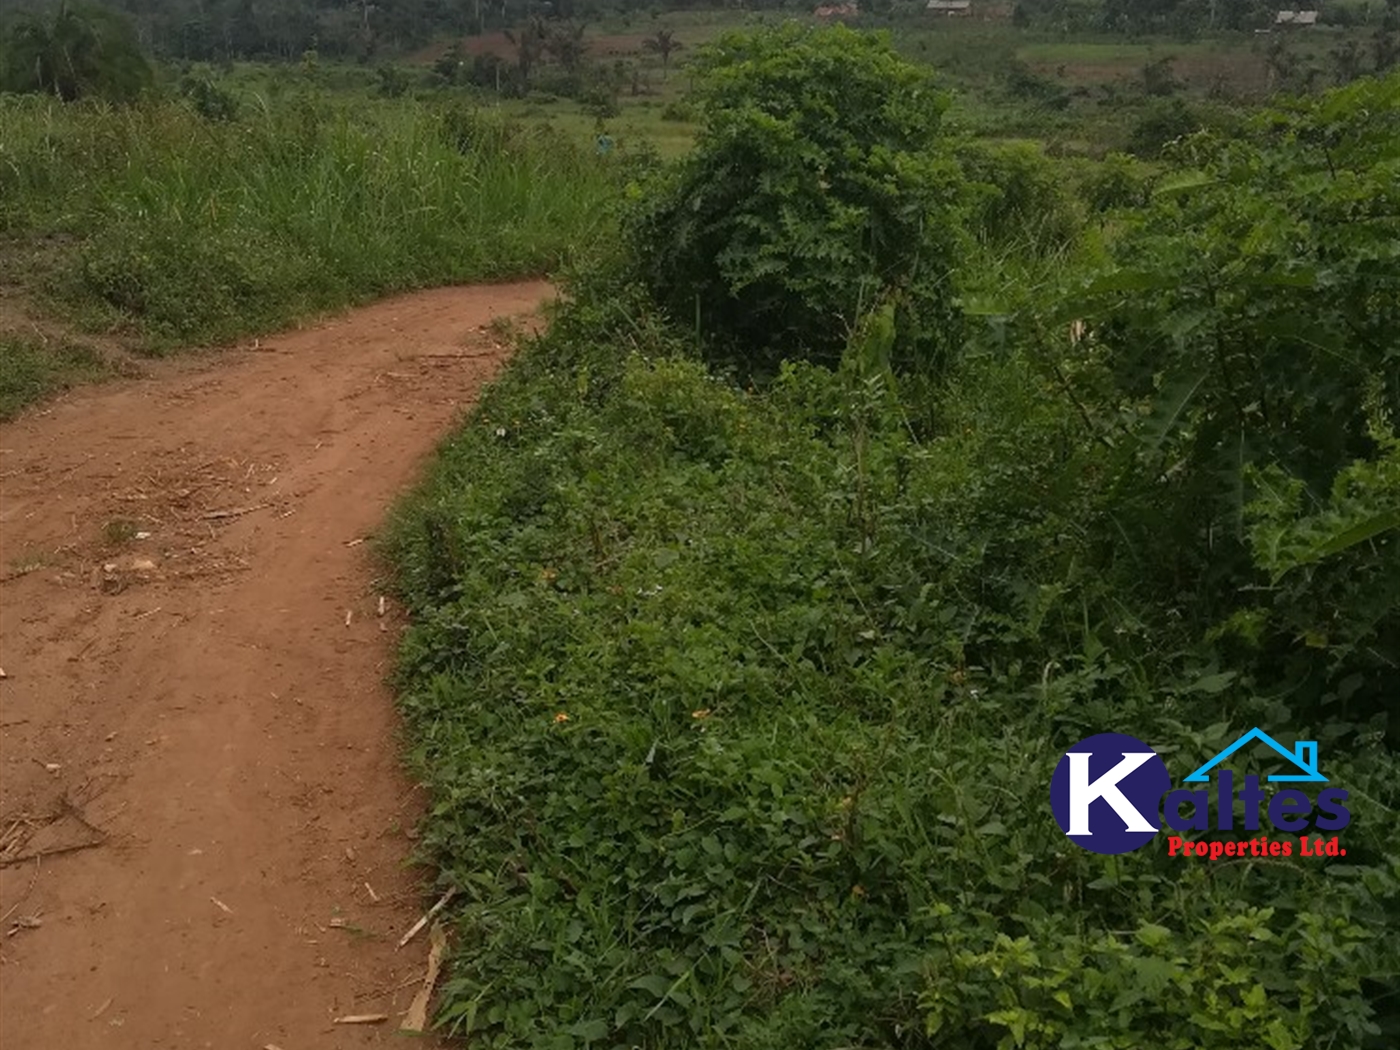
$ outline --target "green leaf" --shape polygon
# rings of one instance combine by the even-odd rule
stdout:
[[[1141,439],[1153,450],[1158,449],[1183,417],[1191,401],[1206,379],[1208,372],[1201,370],[1179,375],[1164,383],[1160,396],[1141,432]]]
[[[1238,672],[1228,671],[1205,676],[1199,679],[1191,685],[1188,691],[1194,693],[1199,693],[1207,695],[1215,695],[1224,691],[1238,676]]]
[[[1153,197],[1168,197],[1178,195],[1196,189],[1217,184],[1218,180],[1205,172],[1196,170],[1188,170],[1171,174],[1163,178],[1156,186],[1153,192]]]
[[[1314,550],[1313,558],[1321,558],[1331,556],[1357,544],[1367,541],[1391,529],[1400,528],[1400,507],[1393,510],[1377,514],[1332,537]]]
[[[651,974],[633,980],[627,987],[648,992],[658,998],[665,996],[673,983],[673,979],[657,974]]]

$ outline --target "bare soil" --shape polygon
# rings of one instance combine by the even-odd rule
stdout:
[[[80,390],[0,427],[0,749],[0,1044],[6,1050],[113,1048],[337,1048],[390,1044],[424,971],[430,942],[426,932],[398,951],[396,942],[433,899],[431,872],[406,866],[423,800],[401,771],[392,697],[385,683],[402,625],[365,540],[508,353],[491,320],[532,316],[551,288],[529,283],[439,290],[395,299],[234,351],[153,365],[148,376]],[[347,1026],[336,1018],[380,1012],[387,1022]]]

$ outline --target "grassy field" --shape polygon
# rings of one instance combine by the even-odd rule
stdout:
[[[218,341],[283,324],[299,316],[407,288],[552,271],[594,235],[613,178],[608,160],[581,151],[547,128],[511,126],[476,108],[397,100],[376,102],[304,94],[248,106],[237,121],[209,121],[176,102],[155,102],[127,109],[60,105],[47,100],[0,98],[0,228],[12,281],[88,329],[129,334],[149,349]]]

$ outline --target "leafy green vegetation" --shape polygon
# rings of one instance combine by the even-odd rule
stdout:
[[[855,320],[863,307],[886,301],[896,309],[901,336],[891,350],[900,361],[926,369],[960,339],[948,276],[959,246],[953,219],[964,187],[956,165],[930,150],[944,105],[928,71],[901,61],[881,38],[838,28],[818,34],[790,24],[773,34],[724,37],[703,52],[698,69],[703,85],[697,99],[707,115],[697,149],[680,166],[670,186],[650,194],[647,207],[627,229],[639,276],[674,317],[690,319],[721,356],[734,356],[747,368],[770,366],[786,353],[835,364],[849,333],[838,322]]]
[[[96,351],[83,345],[69,342],[55,343],[0,333],[0,420],[9,420],[28,404],[82,382],[95,380],[111,374],[111,370]]]
[[[1396,486],[1397,121],[1400,77],[1266,113],[1231,136],[1187,138],[1150,178],[1121,157],[1074,194],[1033,151],[974,158],[959,170],[973,202],[949,214],[969,246],[949,270],[966,332],[938,382],[890,356],[903,320],[880,296],[816,303],[805,286],[774,289],[788,310],[823,309],[843,348],[827,365],[796,339],[775,375],[748,389],[709,369],[732,360],[638,260],[657,250],[705,275],[718,250],[711,241],[631,242],[582,270],[546,336],[529,342],[397,517],[388,547],[415,620],[400,674],[415,769],[434,789],[423,846],[466,899],[440,1021],[484,1047],[958,1047],[1382,1048],[1400,1035],[1400,862],[1392,832],[1399,780],[1386,691],[1400,663],[1400,492]],[[1113,858],[1082,851],[1059,831],[1046,805],[1051,774],[1065,747],[1099,731],[1140,736],[1187,771],[1257,724],[1321,743],[1330,780],[1351,792],[1345,857],[1197,861],[1154,846]],[[656,223],[683,185],[701,214],[748,157],[791,156],[734,203],[751,265],[790,235],[783,209],[862,114],[825,95],[833,33],[729,43],[701,86],[702,126],[694,161],[637,182],[627,221]],[[1019,209],[1038,198],[1061,210],[1053,236],[1014,236]],[[879,44],[847,45],[853,82],[890,61]],[[882,258],[830,252],[834,264],[878,286]],[[776,336],[739,329],[728,344],[767,354]],[[960,140],[934,136],[917,147],[941,165]],[[799,119],[808,102],[827,108],[832,128]],[[1002,192],[979,178],[1019,171]]]
[[[127,20],[102,6],[75,5],[63,0],[49,17],[23,12],[9,22],[0,38],[0,90],[52,95],[64,101],[93,97],[116,101],[130,100],[152,85],[154,75]]]

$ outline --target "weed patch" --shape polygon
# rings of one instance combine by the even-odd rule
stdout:
[[[111,375],[112,370],[95,350],[77,343],[45,341],[12,335],[0,335],[0,419],[9,420],[27,405],[82,382],[88,382]]]

